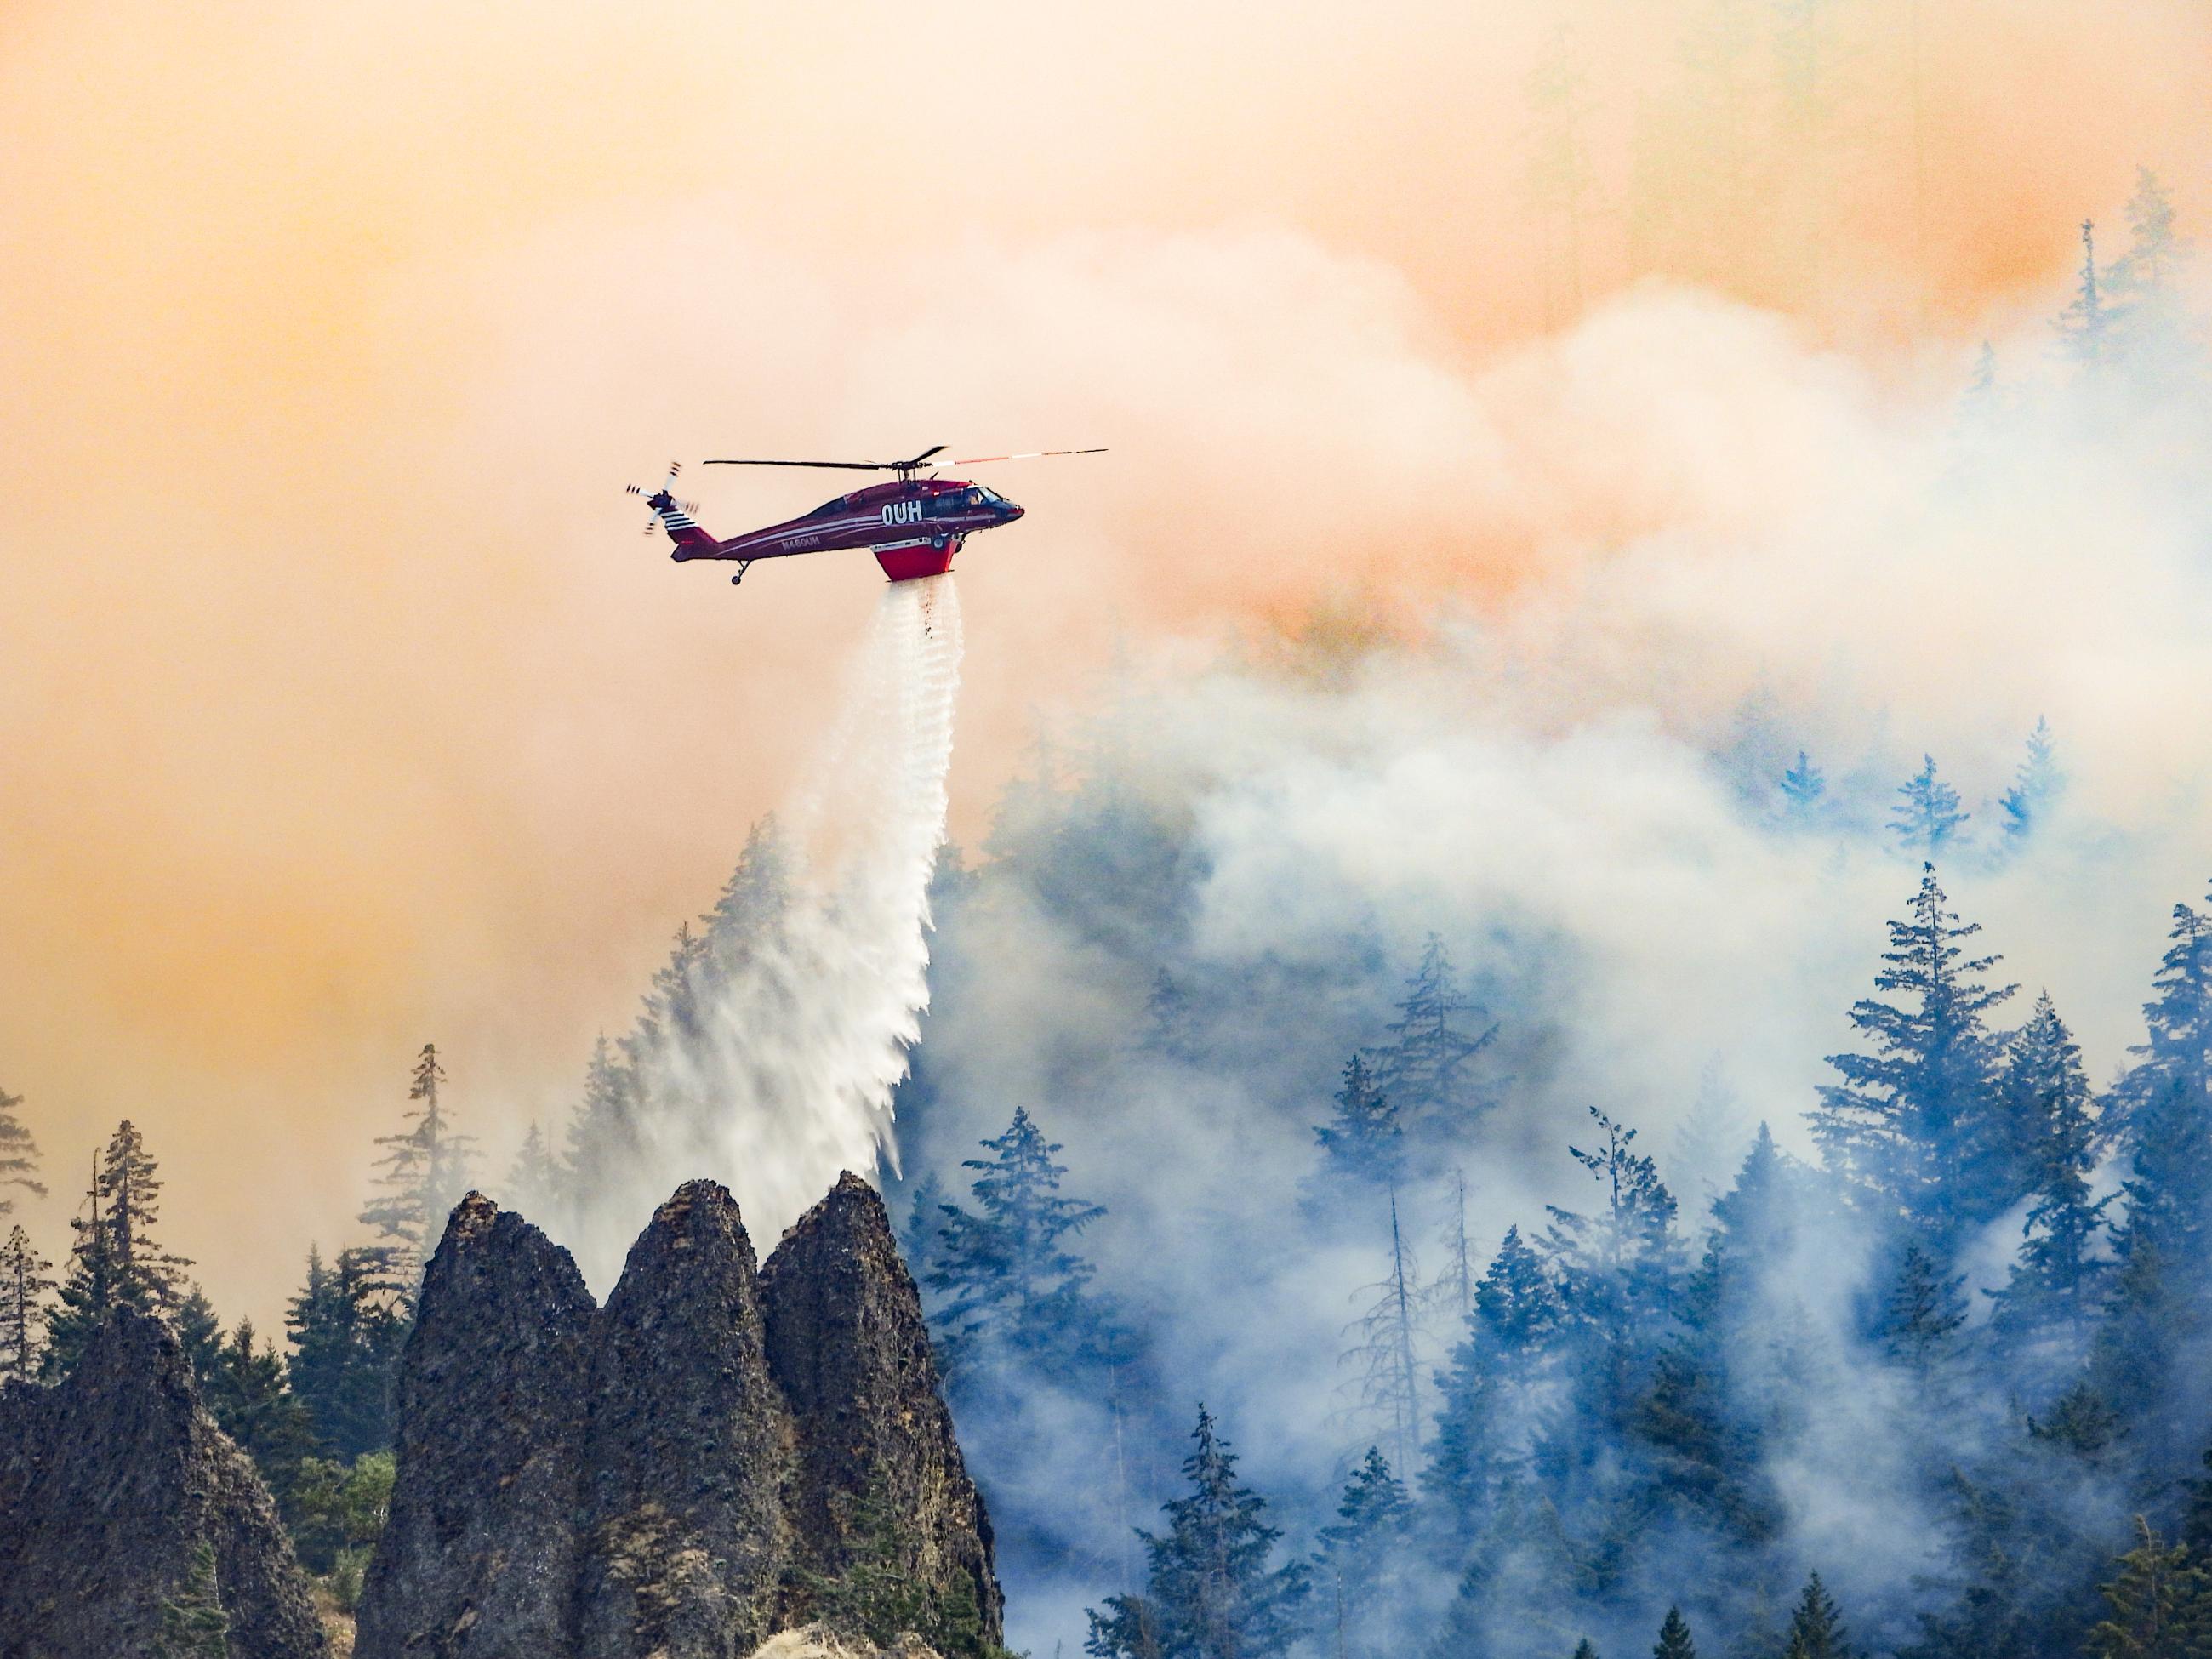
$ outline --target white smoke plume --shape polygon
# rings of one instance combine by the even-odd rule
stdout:
[[[646,1213],[681,1180],[707,1175],[729,1185],[763,1246],[823,1194],[842,1169],[872,1170],[890,1137],[892,1091],[903,1076],[928,997],[928,884],[945,830],[947,777],[963,645],[957,595],[949,574],[889,586],[851,667],[838,719],[784,816],[767,925],[752,927],[734,955],[702,957],[662,985],[665,1039],[633,1054],[635,1136],[617,1167],[583,1170],[577,1236],[586,1271],[595,1282],[611,1280]]]

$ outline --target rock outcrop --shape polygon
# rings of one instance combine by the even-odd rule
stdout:
[[[804,1567],[812,1574],[836,1576],[872,1555],[946,1605],[969,1607],[994,1641],[1000,1627],[1001,1601],[993,1566],[990,1529],[980,1498],[966,1473],[944,1401],[916,1292],[878,1194],[848,1171],[826,1199],[806,1213],[781,1240],[762,1273],[769,1367],[799,1425],[801,1477],[793,1486],[793,1517],[800,1536]]]
[[[916,1294],[876,1193],[848,1174],[758,1267],[734,1200],[716,1182],[688,1182],[653,1215],[605,1309],[596,1310],[567,1255],[526,1224],[473,1194],[456,1209],[428,1275],[401,1372],[399,1469],[392,1515],[363,1591],[359,1659],[735,1659],[817,1616],[912,1619],[946,1648],[997,1643],[1001,1605],[983,1505],[966,1474],[942,1400]]]
[[[535,1659],[567,1644],[576,1562],[577,1483],[598,1310],[570,1256],[524,1219],[471,1193],[455,1210],[426,1273],[418,1322],[404,1352],[397,1384],[399,1464],[409,1474],[396,1487],[386,1527],[368,1576],[356,1640],[356,1659],[397,1659],[403,1654],[432,1653],[480,1659]]]
[[[731,1194],[714,1182],[693,1181],[679,1188],[641,1235],[601,1317],[583,1476],[586,1553],[578,1589],[576,1633],[581,1652],[606,1656],[745,1653],[774,1632],[791,1553],[781,1499],[791,1467],[793,1425],[768,1370],[754,1252]]]
[[[252,1659],[305,1659],[327,1651],[307,1583],[258,1473],[205,1412],[176,1338],[156,1319],[125,1309],[112,1315],[66,1381],[49,1390],[12,1382],[0,1391],[0,1659],[101,1659],[162,1652],[187,1616],[227,1623],[229,1652]]]

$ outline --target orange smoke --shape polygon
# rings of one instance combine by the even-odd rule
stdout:
[[[1557,578],[1581,552],[1678,520],[1723,520],[1748,463],[1610,442],[1607,408],[1564,403],[1547,337],[1638,282],[1692,283],[1777,311],[1776,325],[1902,371],[2049,297],[2075,257],[2075,224],[2124,198],[2138,162],[2166,168],[2185,222],[2205,213],[2212,25],[2185,0],[2092,10],[2046,0],[1886,0],[1835,10],[1832,35],[1792,41],[1750,0],[1536,0],[1502,9],[1137,3],[1110,13],[992,3],[913,9],[335,3],[310,9],[17,1],[0,47],[0,368],[12,393],[1,416],[0,1084],[27,1093],[59,1194],[31,1216],[52,1253],[79,1150],[128,1113],[168,1163],[172,1231],[227,1309],[268,1316],[311,1234],[335,1243],[421,1041],[449,1054],[456,1102],[495,1137],[563,1107],[594,1029],[618,1024],[673,921],[699,907],[823,726],[834,658],[873,601],[865,560],[763,574],[738,599],[704,574],[667,568],[618,486],[726,445],[803,453],[1104,442],[1112,457],[993,479],[1033,512],[964,562],[972,642],[955,817],[971,833],[1040,708],[1080,696],[1120,633],[1209,629],[1360,596],[1360,610]],[[733,529],[812,504],[803,480],[702,480],[708,524]],[[1618,371],[1640,433],[1680,389],[1725,410],[1729,389],[1693,361]],[[1748,410],[1735,432],[1776,490],[1817,432]]]

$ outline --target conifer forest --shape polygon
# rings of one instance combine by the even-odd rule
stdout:
[[[352,932],[321,956],[275,928],[252,957],[316,1039],[374,1048],[385,1088],[302,1128],[104,1103],[97,1142],[50,1057],[32,1083],[1,1053],[0,1402],[54,1399],[131,1309],[173,1336],[211,1419],[252,1462],[331,1627],[347,1631],[406,1494],[399,1382],[432,1261],[471,1192],[543,1229],[589,1322],[658,1205],[742,1207],[744,1283],[823,1191],[888,1207],[908,1343],[940,1376],[983,1567],[951,1601],[901,1577],[908,1522],[872,1490],[837,1498],[858,1565],[768,1591],[886,1644],[919,1620],[961,1659],[2203,1659],[2212,1653],[2212,283],[2202,146],[2025,185],[1941,169],[1960,129],[2031,118],[1926,70],[1915,0],[1668,5],[1668,53],[1635,99],[1606,81],[1603,24],[1502,29],[1528,64],[1512,95],[1511,259],[1525,338],[1451,344],[1344,228],[1395,211],[1385,181],[1316,174],[1339,238],[1085,230],[1024,264],[984,240],[963,314],[1015,331],[1078,313],[1101,392],[1036,441],[1125,446],[1148,477],[1109,501],[1176,557],[1156,588],[1111,562],[1063,470],[1009,548],[964,553],[969,610],[892,585],[819,742],[814,703],[696,693],[690,658],[738,674],[726,637],[648,658],[546,648],[564,677],[627,674],[690,744],[730,726],[799,783],[682,843],[726,872],[620,945],[617,920],[671,883],[564,892],[574,918],[517,926],[547,976],[620,989],[559,1051],[556,1109],[507,1076],[540,1028],[493,1019],[538,988],[447,963],[433,978],[458,1031],[348,1018],[358,962],[423,951],[454,888],[312,890]],[[300,1138],[281,1303],[210,1255],[230,1224],[210,1176],[240,1139]],[[2055,254],[2039,275],[1993,252],[1972,330],[1932,279],[1868,272],[1936,270],[1946,204],[1984,191]],[[572,837],[611,863],[720,796],[608,771]],[[410,796],[394,845],[453,839],[478,782],[552,801],[558,733],[491,779]],[[1208,465],[1266,481],[1218,519],[1150,520],[1152,471],[1226,431]],[[163,1652],[244,1658],[207,1554],[167,1591]],[[717,280],[756,258],[805,343],[835,285],[711,232],[675,246]],[[163,1025],[221,1024],[222,994],[115,966]],[[914,375],[993,358],[882,324],[870,349]],[[1107,666],[1024,702],[1074,611]],[[580,699],[560,719],[612,755],[656,738]],[[714,435],[721,455],[831,447],[805,425]],[[769,610],[803,580],[777,569],[694,593]],[[564,353],[603,321],[591,271],[556,306]],[[567,359],[516,382],[548,426],[569,417]],[[606,324],[624,360],[661,361],[660,310]],[[1296,590],[1261,582],[1267,537],[1313,538]],[[457,730],[502,671],[473,662],[439,692]],[[121,1103],[127,1066],[88,1043],[83,1097]],[[1448,214],[1407,267],[1472,269]],[[790,684],[823,665],[760,632],[744,638]],[[415,628],[462,580],[380,593]],[[702,349],[712,374],[782,350],[752,335]],[[489,862],[535,857],[527,833],[483,830]],[[301,1058],[232,1055],[259,1088]],[[975,567],[1037,582],[1033,615]],[[1144,425],[1159,380],[1194,411]],[[26,1032],[60,1006],[14,982]],[[958,769],[985,752],[998,769],[968,803]],[[814,641],[827,609],[764,625]],[[1062,365],[1025,334],[1005,362]]]

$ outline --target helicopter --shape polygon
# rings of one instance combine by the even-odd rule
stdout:
[[[1057,450],[935,461],[946,446],[939,444],[907,460],[887,462],[712,459],[707,465],[799,467],[894,473],[895,481],[870,484],[826,502],[809,514],[725,540],[715,538],[696,522],[697,502],[676,499],[672,492],[682,466],[673,463],[664,483],[650,493],[637,485],[625,486],[653,511],[643,533],[663,530],[673,544],[672,559],[736,562],[733,586],[758,560],[865,548],[872,552],[889,581],[897,583],[945,573],[969,535],[1012,523],[1024,516],[1024,509],[991,489],[968,481],[939,476],[939,470],[1023,459],[1104,453],[1104,448]]]

